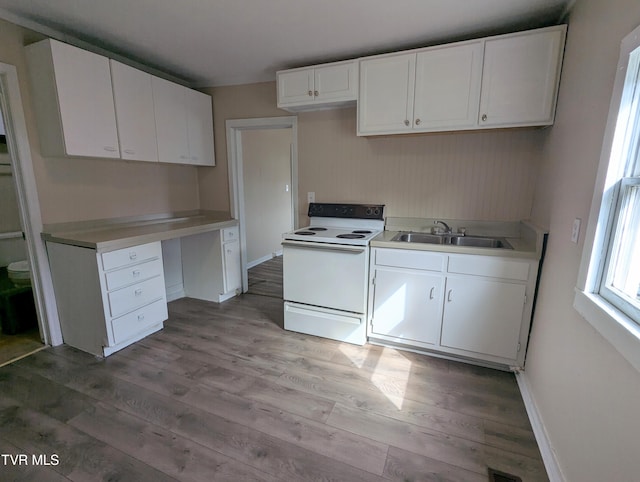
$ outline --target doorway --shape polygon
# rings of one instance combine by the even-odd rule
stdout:
[[[297,220],[297,117],[283,117],[231,120],[226,122],[231,196],[231,211],[233,216],[239,219],[243,292],[247,292],[249,288],[248,270],[281,254],[280,242],[282,233],[295,229]]]
[[[1,325],[3,338],[0,344],[0,365],[28,354],[49,344],[58,345],[62,343],[62,339],[45,247],[40,235],[43,229],[30,149],[16,68],[8,64],[0,63],[0,115],[3,121],[3,143],[0,147],[0,185],[2,201],[0,205],[1,213],[0,232],[4,247],[0,246],[0,267],[2,271],[0,276],[2,313]],[[8,338],[22,333],[27,334],[28,343],[16,342],[17,338]],[[8,266],[15,261],[27,261],[26,272],[21,265]]]

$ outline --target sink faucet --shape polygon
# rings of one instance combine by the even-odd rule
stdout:
[[[435,220],[434,223],[434,225],[442,224],[444,226],[446,235],[447,234],[452,232],[452,231],[448,224],[443,221],[439,220]]]

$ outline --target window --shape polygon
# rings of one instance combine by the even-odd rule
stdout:
[[[640,371],[640,26],[623,40],[596,185],[574,305],[576,309]]]

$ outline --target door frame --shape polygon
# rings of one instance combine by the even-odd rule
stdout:
[[[294,229],[298,227],[298,181],[297,116],[284,116],[279,117],[254,118],[246,119],[230,119],[226,121],[226,133],[228,168],[231,208],[231,216],[239,221],[241,270],[242,274],[242,291],[246,292],[248,288],[247,247],[244,205],[244,188],[242,156],[242,132],[247,130],[292,128],[291,169],[291,177],[292,209],[293,217],[292,221]]]
[[[0,103],[5,125],[7,145],[12,164],[12,168],[20,216],[22,223],[31,270],[32,285],[41,337],[44,343],[55,346],[63,343],[52,279],[45,244],[40,235],[43,230],[42,218],[31,154],[30,146],[16,67],[10,64],[0,63]]]

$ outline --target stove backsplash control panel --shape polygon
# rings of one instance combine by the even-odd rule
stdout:
[[[308,217],[352,218],[378,220],[383,220],[384,205],[376,204],[350,204],[328,203],[309,203]]]

